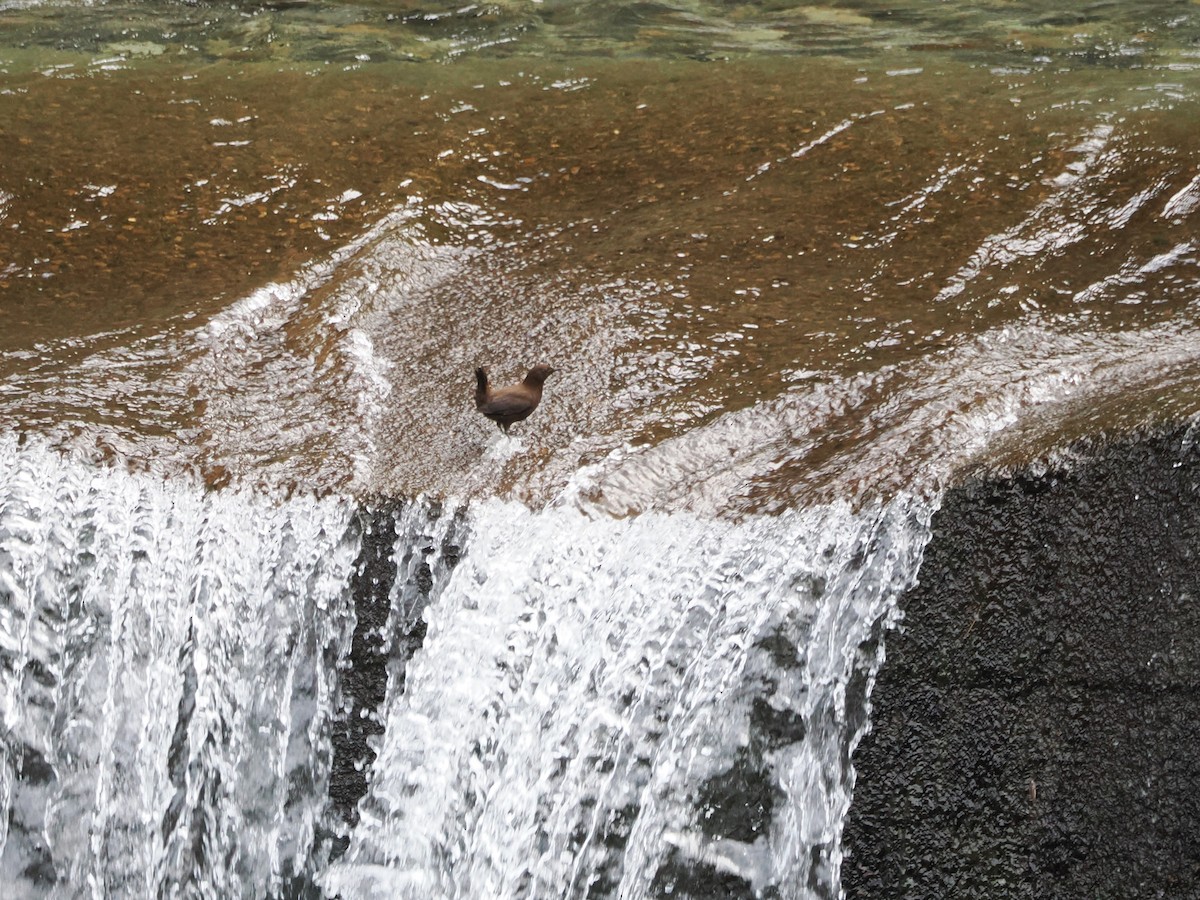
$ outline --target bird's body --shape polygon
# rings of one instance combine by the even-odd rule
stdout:
[[[507,434],[511,425],[528,417],[540,403],[545,380],[555,370],[545,365],[537,365],[530,370],[522,382],[508,387],[491,389],[485,369],[476,368],[476,380],[475,403],[478,411],[493,421]]]

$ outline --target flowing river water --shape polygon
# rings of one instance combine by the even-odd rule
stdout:
[[[0,0],[0,880],[18,897],[838,897],[857,746],[900,596],[915,584],[942,493],[965,477],[1061,462],[1078,438],[1190,421],[1200,410],[1200,4],[1122,0],[1065,11],[1051,2],[513,2],[52,3]],[[472,409],[474,367],[507,383],[537,361],[556,367],[540,409],[506,438]]]

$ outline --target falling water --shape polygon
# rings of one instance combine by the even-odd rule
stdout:
[[[468,553],[429,610],[425,646],[409,667],[406,693],[389,697],[377,773],[346,857],[322,882],[349,897],[649,897],[701,866],[732,874],[780,896],[836,895],[840,829],[853,781],[848,758],[865,722],[865,690],[880,660],[879,630],[896,614],[895,596],[912,582],[928,532],[928,507],[908,498],[856,513],[841,505],[734,523],[652,513],[629,521],[590,516],[570,506],[534,513],[494,501],[474,510]],[[746,808],[746,789],[758,805]]]
[[[680,513],[613,519],[568,499],[540,512],[498,500],[474,505],[465,516],[462,561],[438,565],[457,515],[439,506],[412,504],[396,517],[385,635],[395,636],[423,617],[428,632],[404,672],[392,668],[382,708],[353,710],[381,723],[368,794],[348,825],[335,814],[329,793],[335,724],[358,699],[343,689],[355,632],[354,574],[363,534],[354,506],[342,501],[267,498],[104,469],[8,440],[3,446],[0,527],[3,533],[4,805],[11,817],[1,853],[7,881],[31,896],[272,896],[314,883],[343,896],[647,897],[710,868],[788,897],[837,894],[841,825],[853,779],[848,757],[864,726],[867,687],[881,659],[880,630],[896,616],[896,595],[912,583],[928,531],[929,505],[904,497],[855,512],[843,504],[731,522]],[[350,842],[344,857],[330,851],[339,832]]]
[[[0,444],[0,562],[3,743],[0,747],[0,799],[7,828],[0,835],[4,881],[22,896],[264,896],[304,871],[313,848],[328,773],[328,719],[335,708],[336,664],[346,647],[348,580],[356,555],[353,509],[345,503],[297,499],[279,506],[237,492],[207,493],[194,487],[92,467],[7,440]]]

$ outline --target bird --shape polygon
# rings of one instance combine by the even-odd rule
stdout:
[[[476,369],[475,405],[478,411],[496,423],[507,436],[511,424],[525,419],[537,408],[542,397],[544,381],[556,370],[547,365],[539,364],[530,369],[522,382],[508,387],[494,389],[490,387],[486,370],[481,367]]]

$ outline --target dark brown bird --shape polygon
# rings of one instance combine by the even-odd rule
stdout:
[[[508,387],[493,389],[489,386],[487,373],[483,367],[476,369],[476,382],[475,401],[477,410],[496,423],[506,435],[511,425],[526,418],[537,408],[542,396],[544,381],[555,370],[548,365],[537,365],[530,370],[522,382]]]

